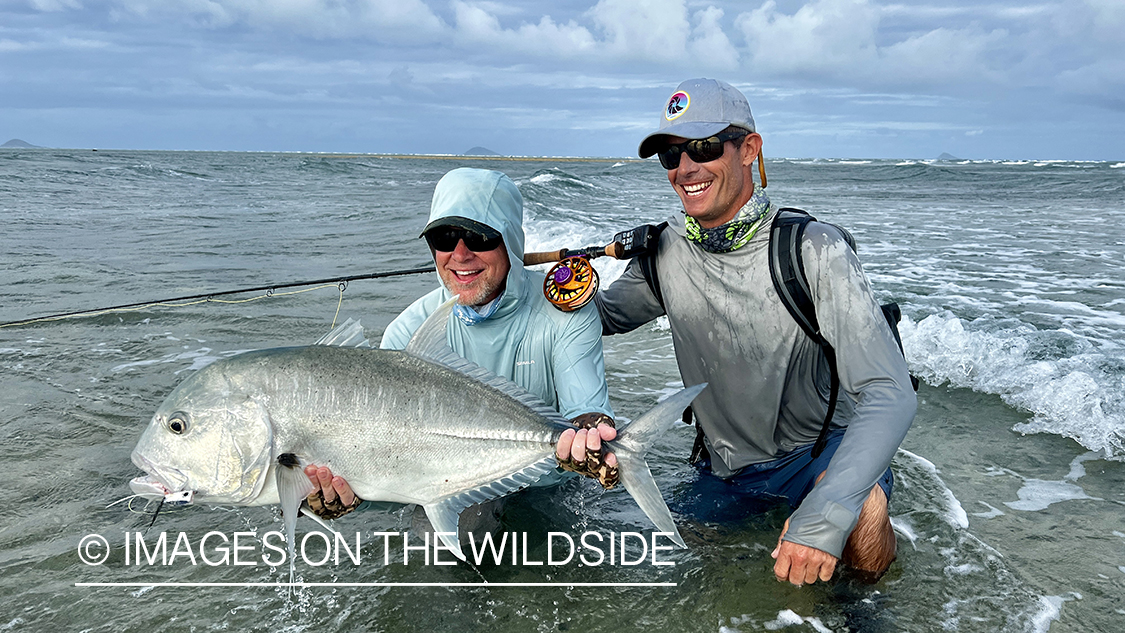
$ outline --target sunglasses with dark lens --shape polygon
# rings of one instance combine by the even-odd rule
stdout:
[[[682,154],[686,153],[694,162],[699,163],[711,162],[723,156],[724,152],[724,145],[726,141],[744,137],[749,133],[744,130],[731,130],[703,139],[690,140],[677,144],[672,144],[657,153],[661,164],[665,169],[670,170],[678,168]]]
[[[430,247],[436,251],[451,252],[455,250],[459,241],[463,241],[469,250],[475,252],[482,252],[494,250],[503,243],[502,236],[498,236],[490,238],[473,231],[461,228],[447,226],[434,228],[425,233],[425,238]]]

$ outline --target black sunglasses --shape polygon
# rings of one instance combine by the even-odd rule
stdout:
[[[746,136],[748,132],[744,130],[729,130],[704,139],[689,140],[678,144],[672,144],[657,153],[661,164],[665,169],[670,170],[678,168],[682,154],[686,153],[694,162],[699,163],[711,162],[723,156],[725,142]]]
[[[463,241],[468,249],[474,252],[482,252],[494,250],[500,246],[503,242],[502,236],[488,237],[476,232],[457,227],[444,226],[432,229],[425,233],[424,237],[431,248],[436,251],[451,252],[455,249],[459,241]]]

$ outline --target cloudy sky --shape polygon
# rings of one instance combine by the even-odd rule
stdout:
[[[508,155],[631,156],[679,81],[693,76],[721,77],[746,93],[766,143],[766,156],[933,158],[944,151],[960,157],[1121,160],[1125,153],[1125,0],[934,0],[919,2],[880,0],[498,0],[0,0],[0,143],[12,137],[51,147],[421,153],[460,153],[478,144]]]

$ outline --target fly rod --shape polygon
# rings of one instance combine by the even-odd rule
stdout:
[[[141,308],[148,306],[159,306],[178,302],[197,301],[203,303],[212,301],[219,297],[255,292],[265,292],[264,298],[272,296],[276,290],[310,286],[322,286],[337,285],[342,293],[351,281],[385,278],[432,272],[436,271],[433,266],[417,268],[308,281],[303,281],[191,295],[152,301],[140,302],[93,309],[69,312],[1,323],[0,328],[12,327],[40,322],[52,321],[81,316],[89,316]]]
[[[524,258],[524,266],[558,262],[548,271],[544,286],[544,293],[554,306],[563,311],[577,310],[588,303],[597,291],[599,283],[597,273],[589,263],[590,259],[605,256],[621,259],[628,259],[654,249],[659,230],[650,225],[645,225],[634,229],[616,234],[612,242],[605,246],[593,246],[577,249],[561,249],[556,251],[527,253]],[[315,280],[294,282],[190,295],[158,300],[131,303],[99,308],[61,313],[0,323],[0,329],[83,316],[91,316],[158,306],[181,307],[188,305],[180,302],[219,302],[221,297],[254,292],[266,292],[261,296],[247,301],[274,296],[275,291],[290,288],[337,285],[342,295],[349,282],[435,272],[434,265],[417,268]]]

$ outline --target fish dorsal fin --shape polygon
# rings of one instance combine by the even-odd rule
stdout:
[[[444,544],[463,560],[467,560],[459,542],[459,519],[461,512],[472,504],[485,502],[505,495],[528,486],[536,481],[546,473],[555,471],[557,463],[553,455],[528,466],[510,475],[476,488],[465,491],[424,506],[428,518]]]
[[[457,298],[453,298],[440,306],[415,332],[404,351],[411,355],[443,366],[466,375],[499,391],[517,401],[553,423],[564,424],[566,428],[573,428],[557,411],[545,403],[542,399],[506,378],[495,374],[489,370],[459,355],[451,349],[447,341],[447,322]]]
[[[405,351],[415,356],[429,360],[438,356],[444,356],[447,351],[452,352],[447,341],[447,323],[457,299],[455,295],[440,306],[419,326],[406,346]]]
[[[315,345],[348,347],[365,348],[371,348],[370,342],[366,339],[363,328],[359,320],[349,319],[329,332],[316,342]]]

